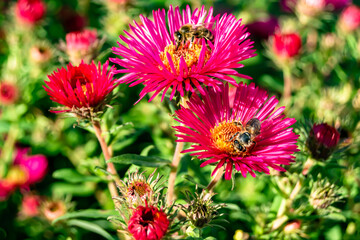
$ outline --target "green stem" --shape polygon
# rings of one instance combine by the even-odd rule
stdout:
[[[291,97],[292,85],[292,78],[290,66],[284,66],[283,71],[284,82],[283,97],[285,102],[288,102]]]

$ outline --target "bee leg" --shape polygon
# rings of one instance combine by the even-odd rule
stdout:
[[[235,133],[229,140],[226,141],[229,142],[230,142],[240,133],[239,132]]]

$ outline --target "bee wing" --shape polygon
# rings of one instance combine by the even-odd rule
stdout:
[[[194,24],[192,25],[194,29],[198,27],[204,27],[208,29],[210,29],[212,23],[197,23],[199,24]]]

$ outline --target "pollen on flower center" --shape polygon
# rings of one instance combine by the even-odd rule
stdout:
[[[216,148],[223,152],[225,152],[232,155],[239,155],[239,153],[235,151],[235,150],[232,144],[232,141],[228,141],[234,136],[234,134],[243,130],[240,127],[236,125],[232,122],[222,122],[210,130],[212,139],[214,144]]]
[[[189,70],[192,66],[196,66],[198,62],[200,55],[202,47],[202,45],[197,43],[193,43],[191,44],[187,44],[184,46],[181,45],[177,50],[175,45],[171,44],[165,47],[164,51],[160,53],[160,57],[167,70],[171,71],[172,73],[172,69],[167,56],[168,52],[171,57],[171,59],[173,63],[177,74],[179,74],[180,65],[180,61],[182,57],[183,57],[188,68]],[[210,50],[206,47],[206,50],[204,59],[204,63],[206,63],[209,59],[211,54]]]
[[[128,196],[132,198],[136,198],[136,195],[140,197],[141,198],[145,197],[147,193],[149,193],[151,189],[150,190],[150,186],[146,183],[141,181],[133,181],[129,186],[127,192],[128,190]]]

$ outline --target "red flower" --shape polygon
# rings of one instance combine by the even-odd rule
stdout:
[[[8,196],[9,196],[11,192],[15,190],[16,186],[17,185],[15,185],[7,179],[0,179],[0,201],[6,200]]]
[[[333,127],[325,123],[320,123],[322,124],[314,124],[311,130],[308,138],[306,144],[312,156],[316,159],[327,159],[331,154],[336,147],[339,141],[340,137],[340,135],[338,131]]]
[[[40,211],[39,206],[40,208],[41,202],[41,197],[37,195],[34,195],[29,194],[25,195],[22,201],[20,214],[25,217],[33,217],[39,215]]]
[[[276,55],[281,58],[288,59],[292,58],[299,54],[302,44],[300,36],[296,33],[293,33],[285,34],[278,33],[273,36],[273,50]]]
[[[33,25],[35,24],[42,19],[45,14],[46,8],[45,3],[40,0],[18,0],[17,4],[16,5],[16,15],[17,17],[21,22]]]
[[[82,118],[91,119],[102,112],[105,106],[110,100],[110,94],[117,85],[114,84],[113,76],[114,72],[114,66],[108,72],[108,61],[101,67],[100,61],[97,67],[95,63],[89,64],[81,63],[78,67],[74,67],[70,62],[67,66],[67,69],[62,68],[50,75],[48,75],[49,80],[44,87],[50,97],[50,99],[65,106],[59,110],[51,111],[56,113],[65,112],[71,112]]]
[[[286,171],[280,165],[289,165],[294,159],[293,153],[298,151],[296,144],[298,136],[289,127],[295,123],[296,119],[285,118],[284,111],[286,107],[281,107],[275,110],[278,100],[274,97],[268,98],[266,91],[257,87],[253,83],[249,85],[240,83],[233,99],[233,103],[229,103],[229,86],[223,86],[219,92],[212,88],[207,89],[206,93],[202,99],[198,95],[193,94],[191,99],[187,102],[188,108],[181,107],[176,113],[177,120],[183,125],[174,127],[178,133],[179,142],[186,142],[193,143],[190,149],[184,150],[183,153],[191,152],[190,156],[196,156],[200,159],[205,161],[200,165],[203,167],[209,164],[218,164],[212,174],[214,175],[217,170],[226,166],[225,179],[229,180],[232,177],[233,167],[245,177],[248,172],[255,178],[254,171],[263,172],[269,174],[268,166],[279,171]],[[248,124],[252,122],[258,124]]]
[[[356,30],[360,25],[360,9],[359,7],[355,5],[352,5],[348,7],[341,13],[341,15],[339,19],[339,25],[342,30],[346,32],[350,32]]]
[[[3,82],[1,83],[0,84],[0,105],[10,105],[14,103],[18,98],[18,89],[16,85],[8,82]]]
[[[170,223],[165,213],[154,206],[138,206],[134,211],[128,222],[128,230],[133,236],[136,240],[159,240],[164,236],[168,229]]]

